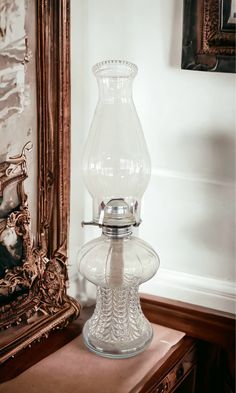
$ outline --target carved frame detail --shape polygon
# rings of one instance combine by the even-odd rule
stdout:
[[[223,7],[223,1],[229,1],[227,0],[184,0],[183,38],[182,47],[182,61],[181,68],[185,69],[207,71],[228,72],[232,73],[236,71],[235,66],[236,44],[235,31],[224,31],[221,27],[221,15]]]
[[[21,164],[21,172],[18,178],[18,190],[22,196],[20,210],[12,212],[4,225],[13,226],[23,238],[24,244],[24,262],[22,266],[11,272],[18,283],[23,279],[25,287],[29,288],[28,292],[18,297],[8,304],[3,306],[0,318],[0,328],[4,329],[31,322],[29,328],[25,328],[13,339],[9,333],[9,338],[0,349],[0,364],[19,351],[42,337],[47,337],[51,330],[63,327],[79,315],[80,307],[76,301],[68,296],[66,292],[67,272],[67,244],[69,217],[70,161],[70,0],[37,0],[37,59],[36,63],[37,83],[38,141],[38,201],[37,234],[36,247],[33,248],[29,230],[30,216],[27,203],[27,197],[24,192],[23,183],[27,175],[25,149],[19,157]],[[1,164],[6,170],[14,157]],[[8,279],[7,273],[4,278]]]

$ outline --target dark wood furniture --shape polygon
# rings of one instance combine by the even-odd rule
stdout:
[[[235,316],[231,314],[178,301],[147,295],[142,295],[141,300],[142,308],[147,318],[153,322],[179,330],[183,331],[189,336],[198,340],[197,353],[198,362],[196,384],[196,393],[230,393],[235,391]]]
[[[185,337],[168,352],[162,360],[161,364],[159,363],[143,378],[141,382],[132,389],[129,393],[173,393],[171,392],[180,393],[195,393],[196,381],[197,359],[197,345],[196,340],[187,337]]]

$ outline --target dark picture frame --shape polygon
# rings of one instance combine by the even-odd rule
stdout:
[[[4,285],[11,294],[13,281],[16,288],[28,288],[15,296],[13,300],[1,305],[0,310],[0,365],[23,349],[49,335],[52,330],[62,328],[79,315],[80,305],[73,299],[67,295],[67,250],[69,215],[70,177],[70,0],[36,0],[37,13],[36,18],[36,75],[37,97],[37,132],[38,142],[37,149],[38,182],[36,191],[37,197],[37,238],[32,246],[30,230],[30,213],[24,188],[24,181],[27,176],[27,171],[25,145],[20,156],[12,157],[2,164],[2,179],[7,174],[10,182],[18,182],[18,189],[20,201],[19,208],[10,214],[7,220],[23,240],[23,249],[24,261],[23,265],[9,270],[4,277]],[[19,170],[15,177],[15,169],[8,171],[15,165],[16,159]]]
[[[235,46],[236,46],[235,31],[236,24],[231,20],[230,22],[231,0],[184,0],[183,30],[182,51],[182,59],[181,68],[191,70],[236,73],[236,68],[235,57],[236,53]]]

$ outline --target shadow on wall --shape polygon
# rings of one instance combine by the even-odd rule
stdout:
[[[181,62],[182,42],[182,32],[183,10],[183,0],[176,0],[174,4],[174,7],[172,23],[172,30],[170,48],[169,60],[170,66],[176,68],[180,69]]]
[[[197,125],[193,125],[192,130],[188,124],[178,133],[173,132],[173,137],[170,132],[162,150],[158,147],[158,153],[161,158],[153,165],[153,174],[158,175],[160,173],[169,177],[173,176],[181,179],[207,183],[224,186],[231,187],[235,184],[236,169],[235,164],[235,142],[234,131],[230,132],[228,129],[225,133],[216,129],[213,130],[206,128],[199,131]],[[165,153],[161,156],[163,149]]]
[[[203,177],[199,176],[198,189],[198,194],[194,195],[195,201],[194,207],[196,211],[192,213],[195,214],[194,226],[186,229],[186,236],[195,242],[200,242],[200,246],[212,253],[211,263],[213,264],[220,260],[224,263],[227,279],[232,280],[235,270],[235,177],[235,144],[234,138],[219,132],[215,135],[212,131],[210,136],[200,140],[199,144],[196,137],[195,147],[192,156],[192,160],[201,162],[201,166]],[[214,273],[214,265],[210,270]],[[201,146],[203,146],[204,154],[201,150]],[[188,140],[184,143],[190,144]],[[191,144],[193,147],[193,140]],[[215,260],[213,256],[215,253]]]
[[[76,294],[76,298],[82,306],[86,306],[88,307],[94,305],[96,301],[96,293],[97,287],[93,284],[86,280],[82,275],[78,273],[78,275],[77,279],[75,283],[76,287],[73,292]]]
[[[207,134],[198,134],[195,129],[195,133],[191,132],[185,131],[182,138],[178,143],[177,149],[178,155],[178,162],[175,164],[180,165],[180,171],[186,172],[186,168],[195,178],[196,176],[201,180],[214,184],[223,185],[232,185],[235,180],[235,143],[234,132],[228,133],[230,132],[225,133],[220,130],[215,129],[213,130],[207,130]]]
[[[222,133],[217,132],[217,134],[213,136],[208,137],[205,142],[208,147],[209,145],[209,151],[211,154],[209,161],[209,166],[211,167],[213,176],[222,179],[223,182],[227,181],[231,182],[235,180],[235,140],[233,136],[234,133],[232,129],[232,137],[230,137],[222,132]]]

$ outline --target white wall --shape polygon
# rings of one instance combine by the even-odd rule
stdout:
[[[160,273],[140,289],[146,292],[233,312],[235,269],[235,177],[234,169],[235,117],[235,75],[229,74],[180,70],[182,31],[182,0],[72,0],[72,179],[70,257],[71,293],[79,292],[86,301],[91,285],[82,280],[75,282],[76,269],[75,265],[76,251],[81,244],[100,233],[92,228],[81,229],[80,222],[83,218],[91,219],[92,209],[81,179],[80,156],[97,100],[97,87],[91,68],[94,63],[106,59],[126,59],[137,64],[140,69],[134,84],[134,99],[151,155],[153,170],[151,182],[143,200],[142,223],[139,232],[140,237],[152,244],[162,259]]]

